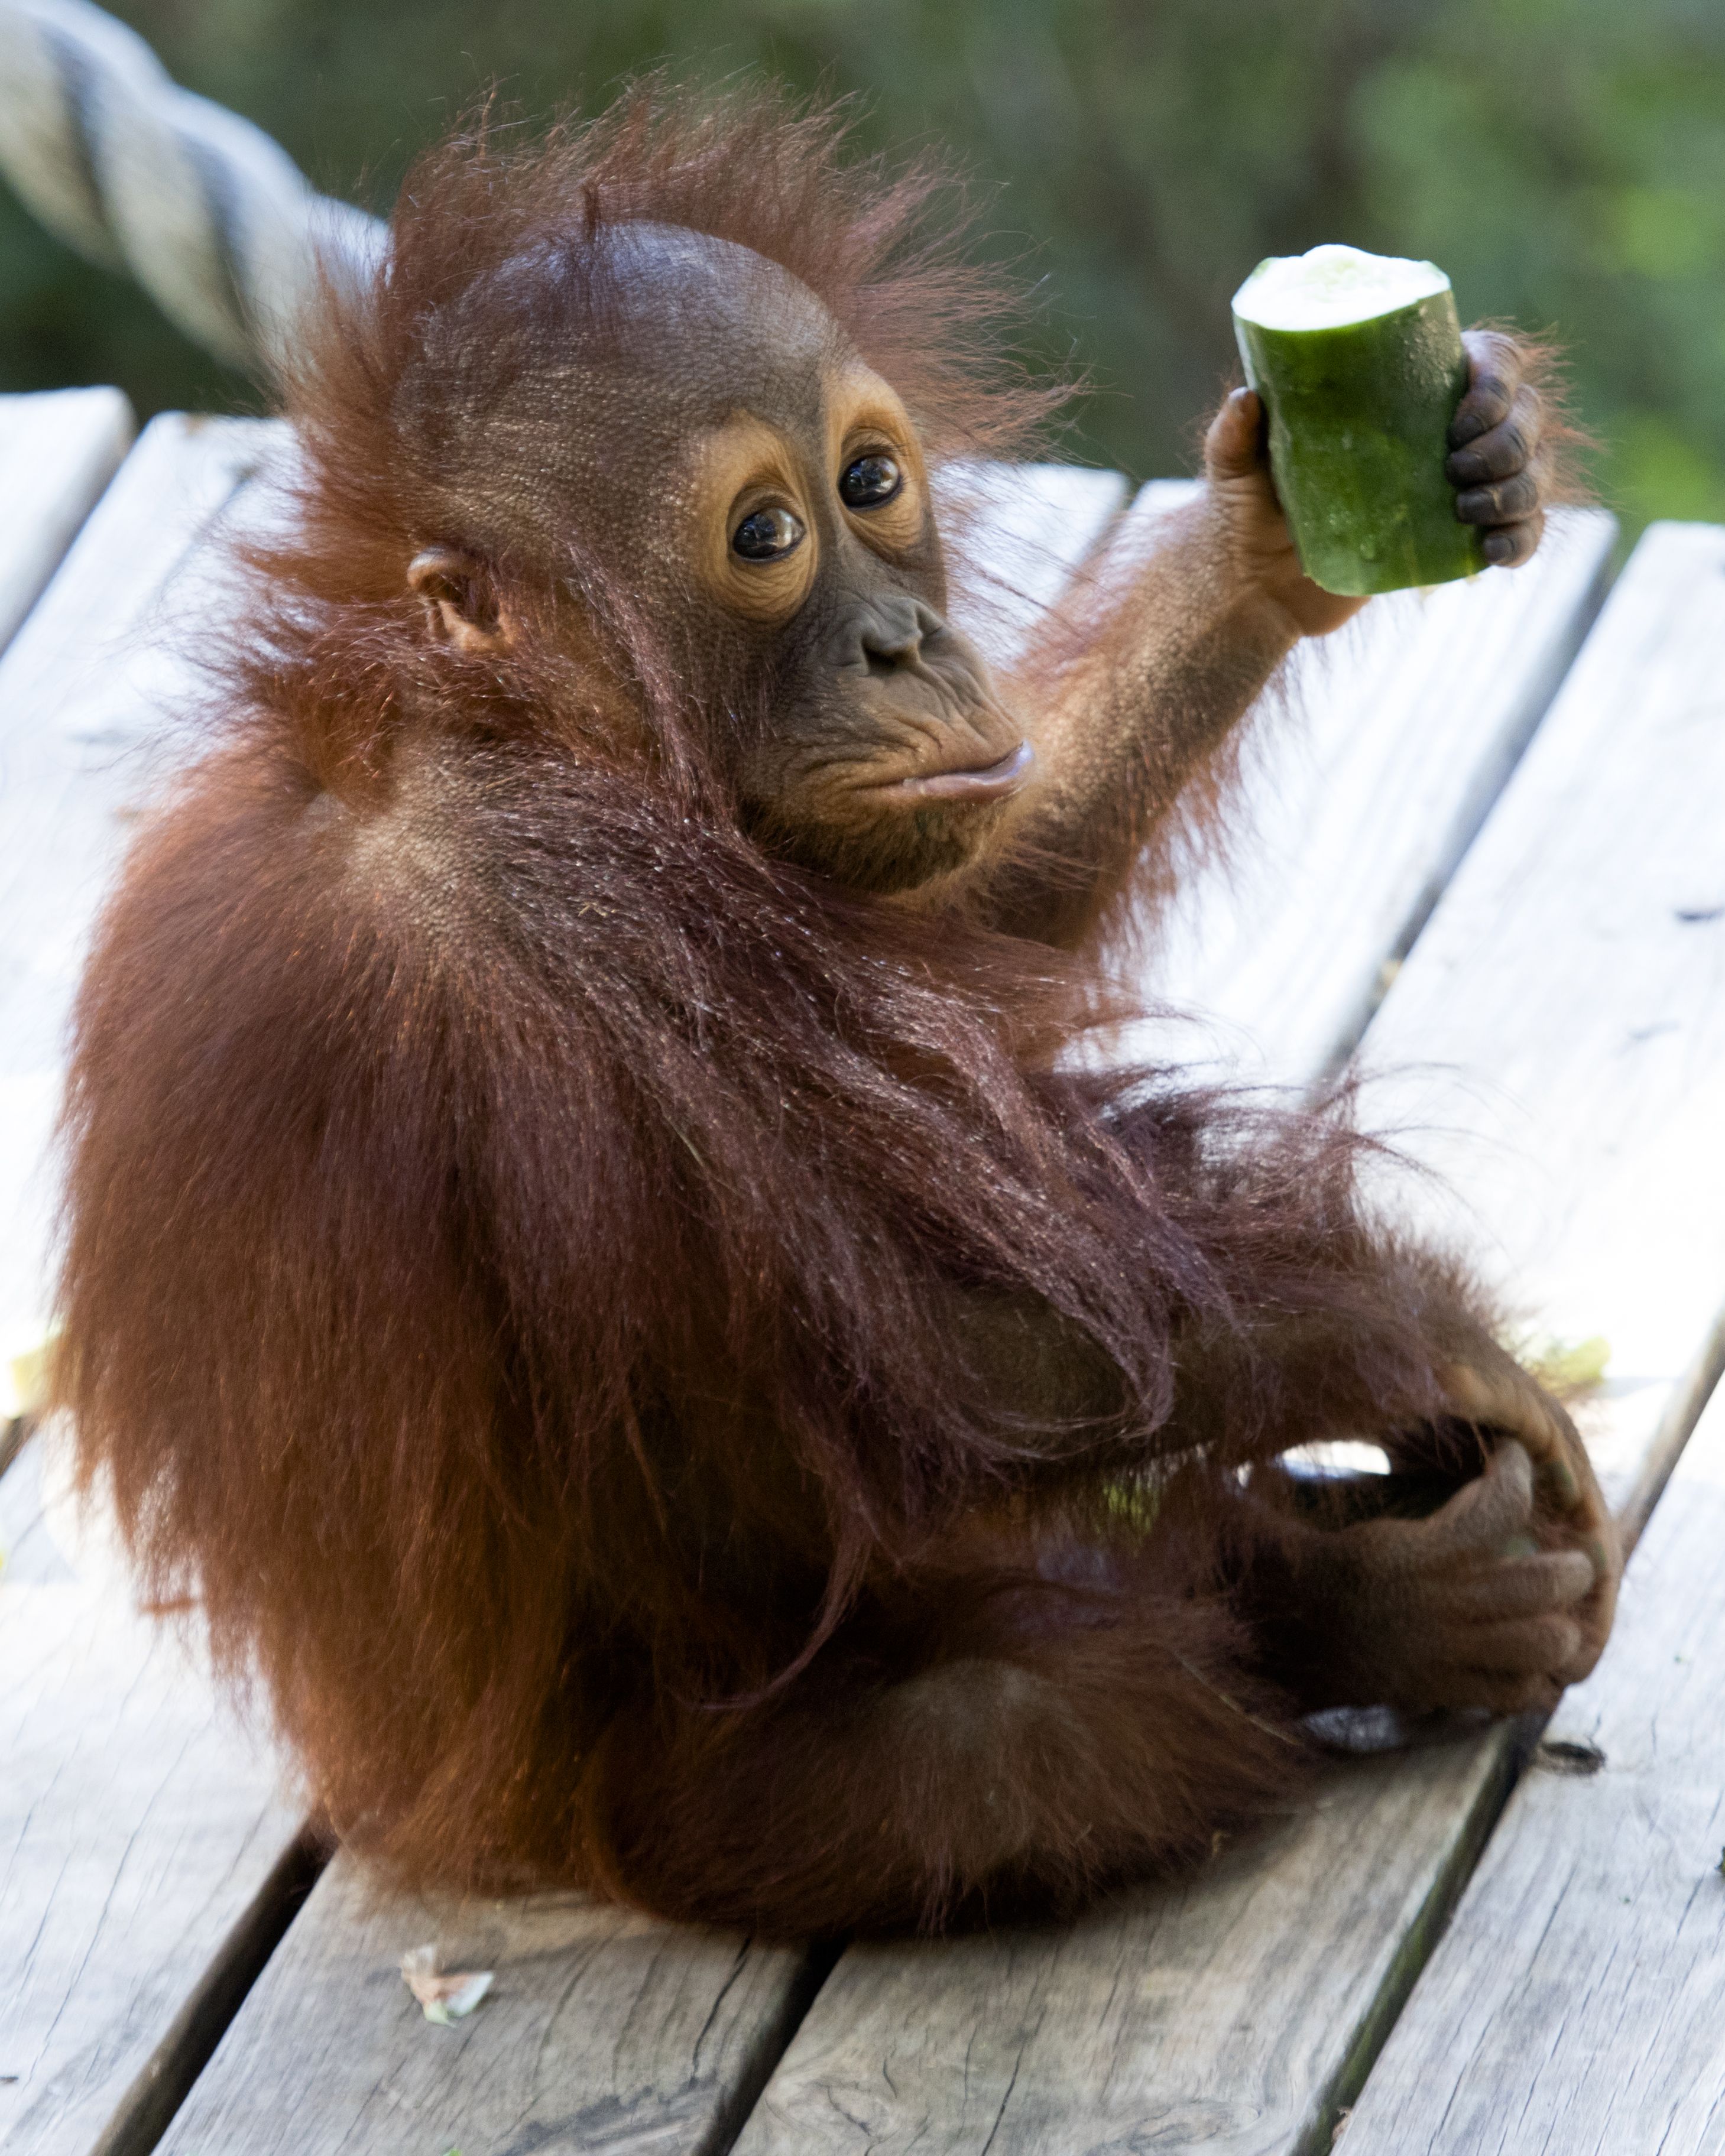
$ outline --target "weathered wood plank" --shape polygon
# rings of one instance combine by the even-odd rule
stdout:
[[[45,1502],[44,1440],[28,1445],[0,1484],[0,2144],[6,2156],[122,2156],[148,2145],[208,2042],[200,2020],[220,2010],[222,1985],[244,1987],[285,1920],[296,1883],[297,1815],[278,1798],[272,1763],[216,1704],[195,1657],[167,1628],[137,1614],[100,1527],[81,1531],[50,1469]]]
[[[724,2150],[800,2016],[826,1963],[803,1949],[763,1947],[737,1935],[680,1929],[572,1895],[508,1903],[430,1903],[402,1896],[379,1902],[352,1860],[341,1856],[324,1876],[168,2133],[162,2156],[241,2149],[254,2156],[353,2147],[376,2156],[492,2151]],[[470,2018],[447,2027],[428,2025],[398,1973],[403,1953],[435,1941],[448,1969],[495,1970],[495,1988]]]
[[[1725,1132],[1716,1075],[1725,1065],[1725,1004],[1716,937],[1725,932],[1716,804],[1724,794],[1725,531],[1658,526],[1642,544],[1530,750],[1390,992],[1366,1043],[1373,1062],[1404,1073],[1380,1089],[1383,1111],[1412,1121],[1405,1147],[1454,1176],[1475,1217],[1472,1238],[1509,1276],[1532,1282],[1538,1320],[1606,1334],[1619,1351],[1589,1435],[1632,1507],[1692,1420],[1717,1363],[1714,1324],[1725,1300]],[[1502,1732],[1374,1762],[1337,1776],[1322,1804],[1175,1890],[1139,1892],[1067,1932],[1011,1932],[953,1946],[851,1948],[825,1986],[739,2142],[739,2156],[911,2149],[922,2156],[1199,2146],[1235,2156],[1324,2148],[1336,2109],[1354,2092],[1493,1816],[1513,1763]]]
[[[1479,1867],[1353,2111],[1342,2145],[1354,2156],[1714,2156],[1725,2144],[1725,1883],[1719,1876],[1725,1826],[1725,1727],[1718,1713],[1725,1661],[1725,1394],[1717,1394],[1679,1462],[1628,1573],[1617,1630],[1598,1671],[1561,1703],[1540,1756],[1555,1768],[1579,1763],[1551,1746],[1603,1753],[1598,1773],[1534,1771],[1520,1784]]]
[[[1559,515],[1533,563],[1431,590],[1378,599],[1337,637],[1300,649],[1280,696],[1268,697],[1245,741],[1245,792],[1229,855],[1202,865],[1184,886],[1148,972],[1153,992],[1205,1024],[1140,1029],[1129,1045],[1190,1060],[1209,1050],[1234,1070],[1296,1082],[1346,1056],[1532,734],[1603,598],[1615,520],[1594,511]],[[1153,527],[1172,491],[1164,481],[1147,488],[1133,517]]]
[[[37,1503],[46,1440],[39,1437],[0,1481],[0,1932],[9,1942],[0,1985],[0,2142],[6,2151],[124,2156],[151,2144],[290,1915],[311,1863],[272,1763],[217,1704],[195,1650],[136,1612],[116,1558],[97,1526],[80,1534],[64,1502]],[[152,424],[103,498],[0,664],[0,1327],[9,1349],[39,1339],[46,1317],[44,1142],[58,1090],[61,1027],[90,916],[123,838],[126,807],[151,780],[146,743],[185,672],[170,643],[177,605],[195,603],[203,571],[197,548],[272,438],[259,425],[169,419]]]
[[[151,780],[150,745],[187,683],[187,660],[172,639],[193,619],[204,583],[197,547],[277,437],[260,423],[193,420],[175,414],[153,421],[91,515],[64,562],[0,661],[0,1365],[40,1337],[46,1322],[48,1227],[51,1194],[41,1169],[59,1092],[63,1026],[94,911],[119,854],[129,807]]]
[[[0,650],[4,649],[58,566],[72,540],[127,451],[136,429],[129,402],[117,388],[90,388],[0,397],[0,496],[6,506],[0,525]]]
[[[1725,1134],[1717,1079],[1725,1045],[1725,870],[1717,807],[1725,762],[1725,527],[1663,523],[1647,532],[1513,783],[1450,889],[1367,1038],[1365,1112],[1376,1128],[1408,1132],[1409,1150],[1436,1174],[1406,1200],[1434,1233],[1466,1238],[1530,1320],[1571,1339],[1604,1334],[1613,1349],[1609,1383],[1585,1419],[1589,1446],[1621,1510],[1642,1520],[1678,1441],[1660,1433],[1668,1401],[1686,1432],[1700,1403],[1683,1397],[1686,1374],[1717,1363],[1708,1337],[1725,1297]]]

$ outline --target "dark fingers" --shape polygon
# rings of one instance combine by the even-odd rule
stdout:
[[[1463,1666],[1432,1672],[1420,1682],[1420,1704],[1447,1709],[1481,1709],[1494,1715],[1505,1716],[1534,1712],[1548,1713],[1555,1708],[1564,1686],[1558,1681],[1545,1674],[1505,1674]]]
[[[1456,488],[1473,487],[1515,476],[1532,464],[1543,430],[1543,408],[1537,393],[1525,387],[1517,392],[1505,418],[1463,446],[1452,450],[1445,463],[1445,475]]]
[[[1522,365],[1515,340],[1492,331],[1469,331],[1462,335],[1470,364],[1470,383],[1456,408],[1449,429],[1449,447],[1457,450],[1484,436],[1509,418],[1522,380]]]
[[[1543,511],[1524,520],[1486,529],[1482,536],[1481,549],[1489,565],[1509,567],[1519,567],[1532,559],[1538,548],[1545,526]]]
[[[1446,477],[1459,490],[1455,514],[1460,521],[1483,527],[1481,549],[1490,565],[1514,568],[1532,558],[1543,532],[1543,475],[1537,459],[1544,414],[1537,392],[1523,385],[1522,350],[1515,339],[1492,331],[1469,331],[1464,336],[1471,378],[1448,429],[1451,454],[1445,463]]]
[[[1538,1464],[1540,1494],[1554,1507],[1589,1519],[1601,1516],[1595,1487],[1577,1471],[1574,1455],[1581,1452],[1580,1441],[1558,1403],[1515,1377],[1487,1373],[1471,1365],[1453,1363],[1442,1373],[1457,1419],[1473,1421],[1481,1430],[1498,1429],[1512,1434]],[[1531,555],[1543,521],[1537,516],[1521,523],[1486,531],[1484,543],[1488,559],[1512,566]]]
[[[1538,506],[1541,494],[1538,480],[1533,471],[1523,470],[1512,476],[1493,484],[1470,488],[1457,494],[1455,512],[1459,521],[1488,526],[1510,526],[1532,517]]]

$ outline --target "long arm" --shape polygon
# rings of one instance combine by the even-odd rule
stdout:
[[[1210,490],[1164,522],[1131,567],[1115,564],[1099,597],[1103,616],[1088,639],[1055,675],[1034,736],[1040,774],[990,886],[991,911],[1000,927],[1068,949],[1089,942],[1112,901],[1172,828],[1178,805],[1214,792],[1239,725],[1301,633],[1286,612],[1264,599],[1239,572],[1224,515]]]
[[[1296,642],[1341,627],[1365,602],[1329,593],[1305,577],[1271,480],[1261,405],[1252,391],[1237,389],[1224,402],[1206,436],[1204,495],[1163,523],[1137,557],[1104,566],[1084,621],[1059,624],[1047,655],[1034,737],[1040,771],[988,875],[983,911],[1006,931],[1069,948],[1095,942],[1122,892],[1154,865],[1182,811],[1202,819],[1225,775],[1227,752],[1238,725]],[[1451,427],[1448,476],[1458,490],[1457,516],[1486,528],[1488,558],[1509,567],[1531,558],[1540,534],[1551,459],[1540,453],[1544,408],[1530,379],[1544,355],[1505,336],[1469,332],[1473,381]]]

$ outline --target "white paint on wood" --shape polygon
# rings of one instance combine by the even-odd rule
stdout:
[[[1374,1088],[1379,1111],[1415,1121],[1407,1149],[1453,1176],[1471,1214],[1471,1240],[1504,1276],[1529,1283],[1537,1324],[1604,1333],[1615,1349],[1605,1400],[1591,1419],[1619,1493],[1630,1493],[1693,1417],[1725,1291],[1725,867],[1717,806],[1725,798],[1725,530],[1663,526],[1645,538],[1541,731],[1391,990],[1365,1045],[1372,1064],[1403,1072]],[[1176,1888],[1142,1893],[1070,1930],[1005,1932],[989,1942],[852,1948],[816,2003],[739,2143],[739,2156],[906,2148],[925,2156],[1197,2146],[1231,2156],[1317,2149],[1406,1983],[1506,1767],[1503,1733],[1375,1761],[1343,1779],[1322,1808]]]
[[[1349,2156],[1715,2156],[1725,2145],[1725,1724],[1719,1713],[1725,1668],[1725,1393],[1704,1414],[1629,1569],[1615,1633],[1594,1678],[1567,1696],[1548,1732],[1544,1759],[1519,1785],[1486,1855],[1354,2109],[1343,2145]],[[1552,1770],[1569,1763],[1552,1746],[1595,1748],[1604,1762],[1592,1775]]]
[[[1377,600],[1342,632],[1297,649],[1282,684],[1248,725],[1243,792],[1227,856],[1203,864],[1183,886],[1147,971],[1149,990],[1201,1024],[1149,1024],[1128,1035],[1125,1054],[1214,1056],[1234,1072],[1298,1083],[1352,1047],[1384,988],[1385,968],[1406,949],[1512,769],[1585,632],[1602,590],[1616,526],[1601,511],[1557,514],[1546,543],[1527,567]],[[1132,515],[1150,523],[1178,498],[1161,482]]]
[[[135,429],[131,406],[118,389],[96,388],[0,397],[0,650],[8,643],[59,564],[70,543],[129,448]]]
[[[1575,1339],[1603,1334],[1612,1349],[1604,1397],[1582,1418],[1594,1455],[1618,1502],[1640,1512],[1639,1479],[1666,1464],[1656,1428],[1725,1303],[1725,528],[1661,524],[1643,538],[1524,763],[1399,977],[1366,1042],[1364,1114],[1374,1128],[1405,1132],[1408,1149],[1455,1193],[1431,1183],[1407,1193],[1403,1209],[1477,1252],[1532,1328]]]
[[[380,1898],[345,1856],[323,1876],[162,2143],[162,2156],[210,2156],[218,2150],[275,2156],[350,2148],[372,2156],[486,2156],[490,2151],[719,2151],[759,2086],[803,2001],[807,1956],[797,1948],[762,1947],[734,1934],[679,1928],[570,1894],[508,1903]],[[493,1989],[470,2016],[449,2027],[429,2025],[399,1973],[403,1954],[434,1942],[445,1969],[495,1971]]]
[[[147,2082],[187,1994],[252,1904],[298,1824],[279,1799],[271,1763],[217,1704],[197,1656],[167,1628],[135,1614],[117,1557],[100,1522],[79,1522],[54,1471],[43,1491],[45,1439],[38,1436],[0,1481],[0,2145],[6,2156],[83,2156],[125,2112],[132,2091]]]
[[[120,471],[0,663],[0,1362],[41,1338],[49,1317],[48,1249],[52,1193],[44,1162],[59,1096],[64,1024],[93,916],[123,846],[128,817],[157,773],[172,714],[192,687],[191,658],[203,613],[212,604],[210,551],[198,552],[247,478],[280,437],[261,422],[191,420],[176,414],[153,421]]]

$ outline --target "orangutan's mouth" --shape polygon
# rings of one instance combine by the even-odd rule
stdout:
[[[983,801],[1003,798],[1019,791],[1034,764],[1034,752],[1029,740],[1024,740],[1004,757],[985,767],[947,771],[893,782],[878,789],[884,795],[900,800]]]

